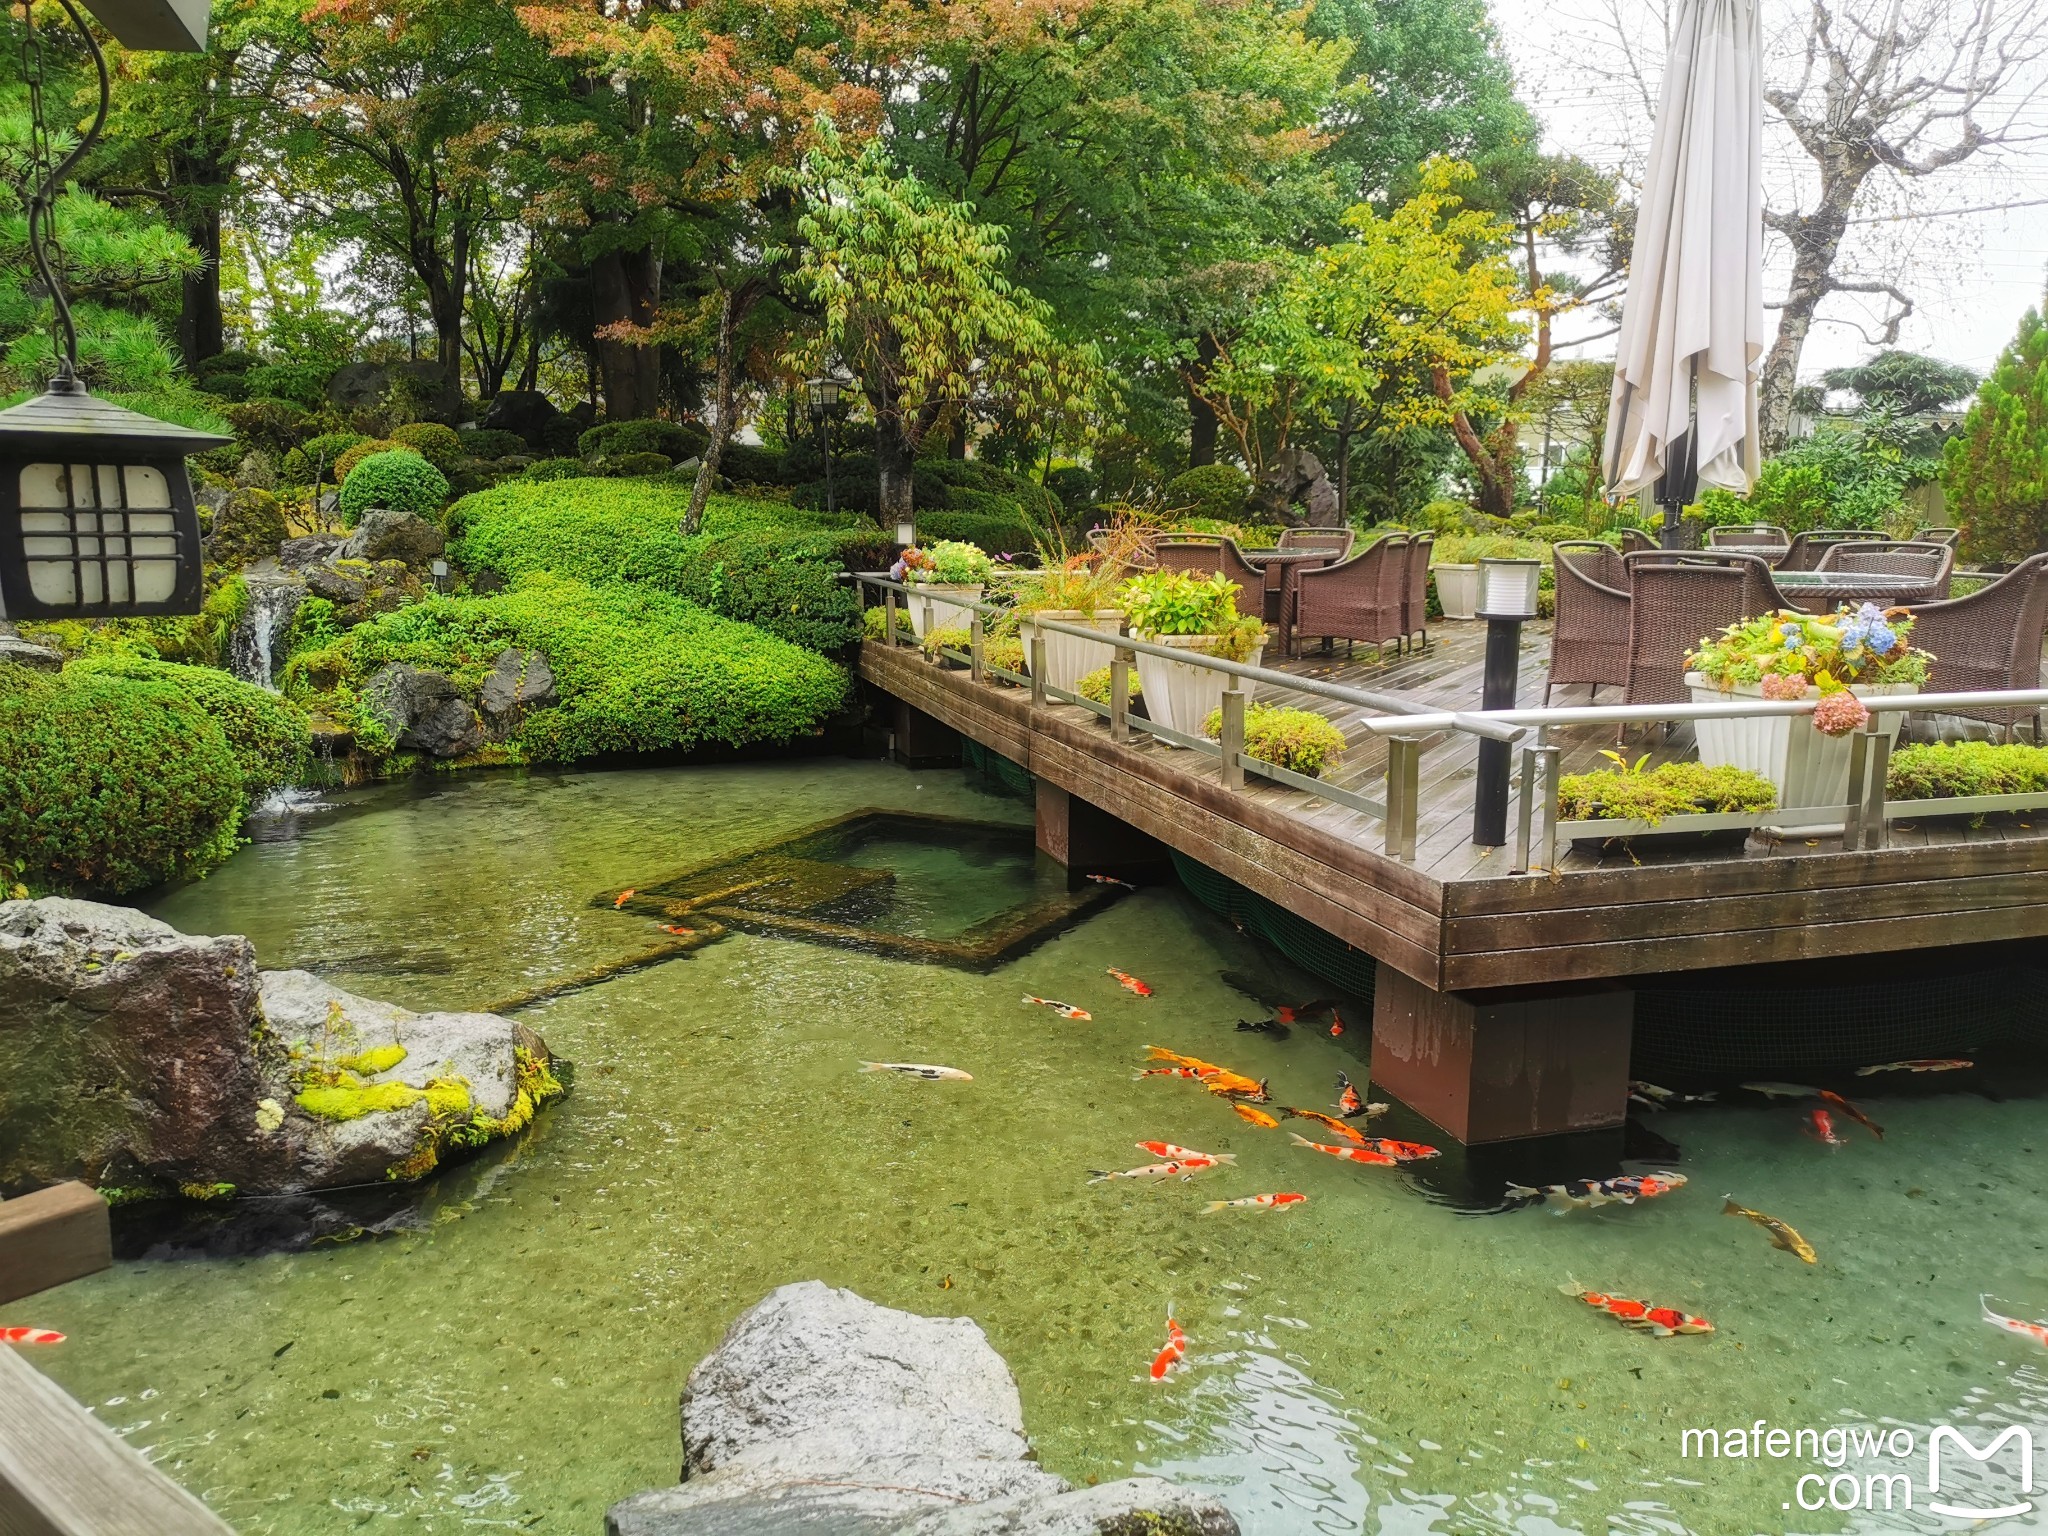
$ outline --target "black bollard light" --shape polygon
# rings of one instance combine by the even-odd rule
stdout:
[[[817,430],[823,454],[828,513],[836,512],[836,499],[833,483],[831,443],[828,423],[836,412],[842,385],[839,378],[827,373],[806,382],[808,416]]]
[[[1488,624],[1481,707],[1486,710],[1512,708],[1516,701],[1519,677],[1519,649],[1522,625],[1537,616],[1541,562],[1535,559],[1481,559],[1477,616]],[[1505,846],[1511,754],[1510,743],[1483,738],[1479,746],[1472,841],[1477,847]]]

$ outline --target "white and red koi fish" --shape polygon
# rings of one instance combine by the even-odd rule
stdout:
[[[1102,874],[1089,874],[1085,878],[1091,882],[1135,891],[1138,887],[1131,882]]]
[[[1290,1132],[1292,1142],[1296,1144],[1340,1159],[1373,1165],[1396,1166],[1401,1159],[1365,1146],[1338,1146],[1319,1143]]]
[[[1336,1077],[1339,1098],[1336,1107],[1338,1114],[1344,1119],[1369,1118],[1388,1112],[1390,1106],[1385,1103],[1371,1103],[1366,1101],[1344,1072],[1339,1072]]]
[[[1831,1116],[1825,1108],[1817,1107],[1809,1111],[1807,1133],[1828,1146],[1839,1146],[1845,1144],[1845,1139],[1836,1134]]]
[[[1034,1004],[1046,1007],[1065,1019],[1087,1021],[1092,1019],[1092,1014],[1082,1008],[1056,1000],[1025,993],[1023,1000],[1026,1004]]]
[[[1885,1072],[1900,1071],[1915,1073],[1929,1073],[1972,1069],[1976,1065],[1974,1061],[1963,1059],[1914,1059],[1857,1068],[1855,1076],[1869,1076]]]
[[[914,1077],[929,1081],[973,1081],[971,1075],[964,1071],[946,1066],[910,1063],[890,1063],[861,1061],[861,1072],[891,1072]]]
[[[1114,967],[1109,967],[1106,972],[1120,983],[1124,989],[1141,998],[1153,996],[1153,990],[1150,986],[1138,978]]]
[[[2048,1324],[2024,1321],[1995,1312],[1989,1306],[1988,1295],[1980,1295],[1980,1304],[1984,1321],[2007,1331],[2028,1339],[2044,1347],[2048,1347]]]
[[[1652,1175],[1623,1175],[1604,1180],[1581,1180],[1538,1188],[1513,1184],[1506,1185],[1507,1198],[1533,1203],[1546,1201],[1558,1208],[1556,1214],[1563,1215],[1566,1210],[1596,1208],[1614,1203],[1633,1204],[1638,1200],[1655,1198],[1687,1185],[1686,1177],[1669,1170]]]
[[[1827,1090],[1822,1090],[1819,1095],[1821,1099],[1837,1108],[1870,1131],[1876,1139],[1884,1140],[1883,1128],[1870,1119],[1860,1108],[1840,1094]]]
[[[64,1342],[67,1335],[51,1330],[22,1326],[0,1327],[0,1344],[54,1344]]]
[[[1644,1302],[1584,1289],[1575,1282],[1559,1287],[1563,1293],[1598,1309],[1629,1327],[1661,1337],[1685,1334],[1703,1334],[1715,1332],[1713,1325],[1704,1318],[1691,1315],[1674,1308],[1652,1306]]]
[[[1208,1214],[1232,1208],[1251,1208],[1263,1210],[1280,1210],[1306,1203],[1308,1196],[1290,1191],[1249,1196],[1231,1200],[1212,1201],[1200,1214]]]
[[[1089,1170],[1089,1184],[1117,1179],[1146,1179],[1179,1176],[1184,1182],[1198,1172],[1221,1165],[1217,1159],[1192,1157],[1167,1161],[1124,1171]]]
[[[1154,1381],[1164,1380],[1174,1365],[1184,1363],[1187,1343],[1186,1335],[1175,1320],[1169,1307],[1167,1319],[1167,1343],[1154,1358],[1150,1368],[1150,1378]]]
[[[1207,1154],[1167,1142],[1155,1141],[1140,1141],[1135,1145],[1141,1150],[1172,1161],[1196,1160],[1220,1164],[1236,1162],[1236,1154]]]

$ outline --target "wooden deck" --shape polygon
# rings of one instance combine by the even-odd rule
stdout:
[[[2024,815],[1893,824],[1888,849],[1845,854],[1836,838],[1684,849],[1563,850],[1555,871],[1512,874],[1512,849],[1478,850],[1469,841],[1477,741],[1463,734],[1431,738],[1422,760],[1415,860],[1408,864],[1386,857],[1382,824],[1360,812],[1255,780],[1241,793],[1224,789],[1216,763],[1142,737],[1116,746],[1100,719],[1073,705],[1031,711],[1027,694],[927,662],[917,651],[866,643],[859,666],[865,680],[1069,792],[1272,899],[1438,992],[1594,980],[1695,969],[1983,942],[2048,935],[2048,816],[2038,832]],[[1378,660],[1370,648],[1268,665],[1444,708],[1473,709],[1479,700],[1483,625],[1441,624],[1423,651]],[[1298,693],[1283,702],[1324,712],[1354,741],[1332,781],[1377,793],[1386,768],[1386,743],[1352,727],[1362,712]],[[1612,727],[1557,731],[1565,774],[1607,766],[1599,751],[1615,745]],[[1545,624],[1525,631],[1521,703],[1541,705],[1549,638]],[[1684,753],[1690,742],[1679,737],[1666,747],[1631,740],[1628,755]],[[1587,689],[1558,689],[1553,704],[1586,703]]]

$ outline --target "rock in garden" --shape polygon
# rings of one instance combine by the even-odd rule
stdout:
[[[438,527],[414,513],[378,509],[366,512],[339,552],[339,558],[374,561],[399,560],[410,566],[425,566],[445,551],[445,537]]]
[[[40,671],[53,672],[61,670],[63,658],[61,652],[21,638],[14,625],[0,618],[0,664],[16,664]]]
[[[332,404],[344,410],[372,406],[380,402],[390,388],[390,376],[385,367],[376,363],[359,361],[342,365],[329,377],[326,387],[327,397]]]
[[[401,749],[426,752],[437,757],[457,757],[475,751],[484,742],[483,724],[451,679],[438,672],[395,662],[378,670],[364,687],[363,706],[390,732]]]
[[[325,564],[337,555],[345,541],[341,536],[327,534],[311,534],[283,540],[278,550],[279,565],[284,569],[303,571]]]
[[[497,658],[480,691],[479,708],[491,727],[500,729],[515,722],[527,712],[551,707],[559,702],[553,674],[545,658],[537,651],[508,646]]]
[[[275,556],[288,535],[288,527],[277,497],[267,490],[241,486],[231,493],[214,515],[206,544],[206,558],[227,567],[238,567],[260,559]]]
[[[1068,1536],[1141,1531],[1166,1536],[1236,1536],[1236,1524],[1216,1502],[1147,1478],[1076,1491],[1032,1460],[1015,1381],[978,1326],[968,1319],[933,1319],[878,1306],[853,1293],[810,1281],[781,1287],[738,1320],[719,1347],[691,1372],[682,1403],[685,1482],[625,1499],[607,1513],[608,1536],[764,1536],[771,1532],[862,1533],[932,1532],[952,1536],[997,1536],[997,1532]]]
[[[344,607],[362,602],[368,594],[371,574],[368,568],[346,569],[324,564],[306,568],[306,584],[309,593]]]
[[[490,1014],[418,1013],[346,993],[304,972],[260,973],[247,938],[189,936],[134,909],[61,898],[0,903],[0,1192],[12,1193],[73,1177],[126,1193],[282,1193],[423,1175],[439,1162],[457,1128],[468,1145],[515,1133],[560,1089],[541,1037],[505,1018]]]
[[[561,412],[541,391],[505,390],[498,394],[487,409],[480,424],[483,429],[508,431],[518,434],[534,449],[543,449],[546,426]]]

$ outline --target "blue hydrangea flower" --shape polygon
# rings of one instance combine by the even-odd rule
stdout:
[[[1803,636],[1795,632],[1786,634],[1784,641],[1784,650],[1793,651],[1800,649],[1803,644]]]
[[[1881,618],[1873,623],[1868,633],[1866,643],[1878,656],[1889,655],[1899,642],[1896,634]]]

